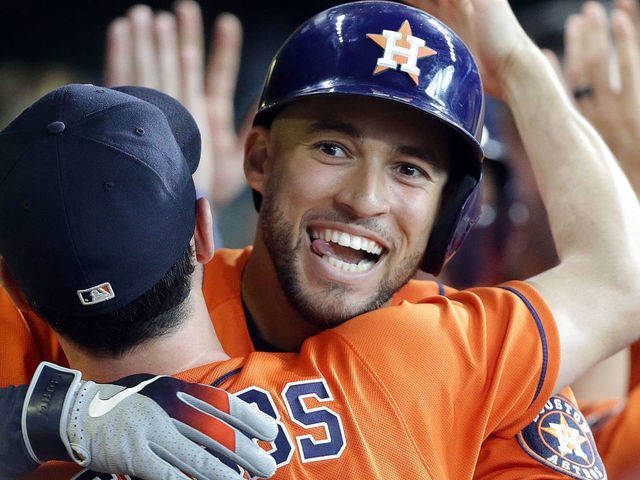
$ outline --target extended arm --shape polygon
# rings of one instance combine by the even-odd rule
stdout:
[[[556,391],[568,384],[592,365],[635,340],[640,332],[640,324],[637,320],[640,309],[640,207],[632,189],[611,152],[593,128],[572,105],[551,65],[518,24],[506,0],[437,1],[426,0],[410,2],[432,13],[451,26],[471,48],[478,60],[486,91],[504,99],[512,111],[536,177],[548,214],[560,261],[559,265],[530,279],[547,301],[556,319],[560,335],[562,359]]]
[[[515,56],[504,81],[505,98],[512,110],[529,157],[546,207],[560,261],[559,265],[530,279],[550,305],[556,319],[561,339],[562,357],[558,386],[562,387],[573,381],[581,370],[607,357],[636,339],[638,330],[636,319],[639,312],[638,275],[639,256],[637,244],[640,209],[636,198],[626,178],[610,151],[588,122],[575,110],[549,64],[538,49],[531,44]]]

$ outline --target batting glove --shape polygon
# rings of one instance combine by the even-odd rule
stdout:
[[[28,390],[22,414],[22,432],[27,449],[34,460],[40,463],[50,460],[70,460],[98,472],[122,474],[148,479],[188,480],[187,474],[198,480],[236,480],[244,477],[211,454],[217,453],[248,470],[252,475],[267,478],[275,474],[275,460],[248,437],[271,441],[277,436],[277,426],[274,420],[251,405],[217,388],[182,381],[171,377],[143,374],[126,377],[112,384],[103,384],[81,380],[81,372],[42,361],[36,371]]]

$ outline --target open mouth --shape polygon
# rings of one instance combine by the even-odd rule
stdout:
[[[334,229],[313,227],[308,230],[311,243],[311,251],[331,265],[348,272],[365,272],[371,270],[386,253],[385,247],[372,239]]]

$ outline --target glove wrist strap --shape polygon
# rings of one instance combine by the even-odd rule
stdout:
[[[81,383],[81,372],[57,366],[48,362],[42,362],[38,367],[31,382],[26,396],[22,414],[22,428],[23,436],[28,452],[36,462],[41,463],[51,460],[71,460],[69,452],[63,440],[67,438],[66,427],[68,420],[68,412],[72,400]]]

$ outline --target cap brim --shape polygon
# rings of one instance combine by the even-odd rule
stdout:
[[[137,86],[118,86],[111,89],[122,92],[145,101],[159,108],[164,114],[173,133],[175,139],[189,165],[192,175],[196,170],[199,163],[201,151],[201,136],[197,125],[194,119],[187,109],[176,99],[162,92],[149,88]]]

